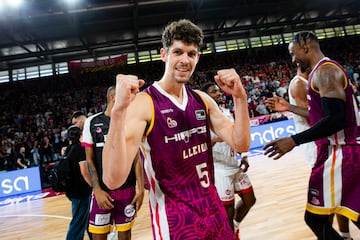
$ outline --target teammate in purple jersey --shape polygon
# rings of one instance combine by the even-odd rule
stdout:
[[[309,142],[315,141],[317,148],[317,157],[310,177],[308,191],[308,201],[305,214],[305,220],[307,224],[319,239],[343,239],[332,227],[329,216],[335,213],[340,214],[352,220],[356,226],[360,228],[359,214],[360,210],[360,163],[359,159],[360,153],[360,146],[356,139],[358,135],[358,110],[355,102],[351,84],[343,68],[336,62],[324,56],[322,52],[316,35],[311,32],[301,32],[295,35],[289,46],[289,51],[293,62],[299,65],[302,70],[310,68],[308,94],[310,128],[293,136],[274,140],[264,146],[265,155],[278,159],[298,145]]]
[[[189,20],[178,20],[167,25],[162,36],[163,47],[160,51],[161,58],[165,63],[165,71],[163,77],[144,91],[138,94],[139,90],[145,82],[134,75],[117,75],[116,98],[112,112],[109,132],[103,153],[103,181],[110,188],[117,188],[123,184],[130,170],[133,159],[141,142],[145,150],[144,168],[150,185],[150,206],[154,239],[234,239],[233,232],[227,220],[227,215],[214,186],[213,165],[210,134],[210,128],[234,149],[239,152],[248,151],[250,143],[250,133],[249,118],[247,112],[247,97],[239,76],[234,69],[219,70],[215,78],[216,82],[226,92],[233,95],[235,106],[236,119],[234,124],[224,116],[218,108],[216,103],[205,93],[191,89],[185,85],[190,79],[199,59],[203,36],[201,29]]]

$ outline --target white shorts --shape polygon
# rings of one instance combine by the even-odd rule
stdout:
[[[215,174],[215,185],[217,189],[220,198],[224,205],[225,204],[233,204],[235,199],[235,193],[239,194],[240,195],[252,191],[252,185],[249,178],[247,174],[243,172],[238,172],[234,174],[230,175],[227,175],[221,174],[221,171],[216,171]]]

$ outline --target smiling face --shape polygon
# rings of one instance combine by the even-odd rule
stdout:
[[[165,62],[165,77],[171,79],[177,83],[184,83],[188,82],[191,76],[194,71],[196,66],[199,59],[200,54],[198,50],[198,47],[193,44],[186,44],[183,42],[178,40],[174,40],[171,46],[170,45],[168,49],[162,48],[160,52],[162,60]]]
[[[214,99],[216,103],[220,104],[224,102],[223,95],[220,89],[217,85],[213,85],[209,87],[207,91],[208,95]]]
[[[309,55],[309,49],[306,43],[303,43],[301,44],[297,42],[291,42],[288,47],[289,53],[292,59],[292,62],[298,66],[300,68],[301,72],[305,72],[309,70],[310,66]]]

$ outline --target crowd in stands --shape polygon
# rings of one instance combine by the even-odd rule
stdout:
[[[34,80],[16,81],[0,85],[0,109],[1,113],[0,120],[0,170],[11,170],[20,168],[16,161],[20,153],[20,148],[25,147],[24,157],[28,166],[40,166],[43,172],[46,164],[57,160],[62,146],[67,144],[67,134],[66,130],[71,124],[71,116],[74,111],[80,110],[89,115],[102,111],[106,108],[105,92],[108,87],[115,83],[115,75],[120,72],[137,75],[146,81],[146,86],[154,81],[160,79],[164,64],[160,61],[146,63],[128,65],[119,69],[111,69],[105,72],[91,72],[76,76],[68,74],[42,78]],[[287,98],[287,87],[295,72],[295,68],[291,62],[286,45],[273,47],[259,48],[203,55],[190,83],[193,88],[198,88],[207,81],[211,81],[217,69],[234,67],[242,78],[248,92],[249,113],[250,117],[272,114],[270,118],[275,121],[285,117],[276,113],[271,113],[264,104],[265,99],[275,94],[282,97]],[[360,70],[359,65],[360,56],[359,37],[353,37],[326,39],[322,44],[323,52],[328,56],[340,62],[347,70],[352,81],[357,84]],[[233,109],[231,96],[226,97],[226,107]]]

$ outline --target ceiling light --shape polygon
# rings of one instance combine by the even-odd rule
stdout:
[[[23,0],[8,0],[6,1],[8,6],[15,7],[19,7],[21,5],[22,1]]]

